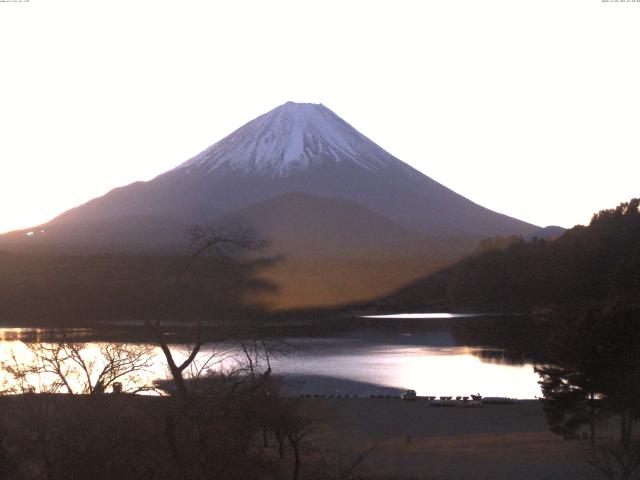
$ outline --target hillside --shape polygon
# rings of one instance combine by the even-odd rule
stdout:
[[[263,274],[278,286],[278,292],[261,300],[276,308],[323,306],[356,302],[386,294],[456,261],[471,251],[481,239],[498,235],[538,235],[539,227],[484,208],[435,181],[390,154],[323,105],[288,102],[252,120],[187,161],[149,181],[120,187],[67,211],[47,223],[0,236],[0,250],[23,254],[80,255],[188,255],[191,250],[188,231],[196,225],[207,227],[235,223],[257,231],[270,244],[268,255],[279,255],[283,260]]]
[[[418,311],[422,309],[439,308],[454,310],[476,309],[483,311],[539,311],[543,309],[568,309],[606,303],[625,302],[637,303],[640,293],[640,200],[633,199],[613,209],[603,210],[594,215],[588,226],[576,226],[554,240],[519,241],[504,249],[493,249],[466,259],[449,268],[421,280],[372,304],[377,308],[395,311]]]

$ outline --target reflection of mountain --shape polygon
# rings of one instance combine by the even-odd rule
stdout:
[[[178,167],[147,182],[134,182],[68,211],[43,226],[0,237],[0,248],[34,251],[164,253],[186,248],[186,229],[195,224],[209,224],[231,220],[248,222],[270,239],[273,251],[281,253],[288,259],[269,275],[283,287],[275,305],[288,306],[335,303],[362,299],[394,289],[465,254],[483,237],[514,234],[528,236],[536,233],[537,227],[483,208],[452,191],[392,156],[322,105],[287,103],[253,120]]]

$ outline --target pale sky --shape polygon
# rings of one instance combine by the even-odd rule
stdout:
[[[468,198],[487,207],[539,225],[587,223],[592,213],[640,194],[640,2],[617,3],[598,0],[312,1],[101,1],[0,1],[0,231],[32,226],[118,186],[138,180],[148,180],[182,162],[250,120],[288,100],[324,104],[392,154]]]

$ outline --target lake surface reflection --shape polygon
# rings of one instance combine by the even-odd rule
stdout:
[[[527,360],[515,363],[503,349],[488,346],[464,345],[446,328],[423,331],[384,331],[356,330],[328,336],[312,337],[291,337],[282,339],[287,346],[285,352],[274,357],[271,362],[274,374],[285,375],[292,393],[330,394],[357,394],[361,395],[389,393],[396,390],[413,389],[420,395],[465,395],[480,393],[484,396],[505,396],[524,399],[533,398],[540,395],[533,363]],[[46,330],[0,328],[0,360],[7,362],[14,356],[18,360],[29,361],[29,350],[24,342],[45,338]],[[154,347],[151,351],[153,356],[152,366],[140,374],[137,381],[151,383],[155,380],[167,378],[166,366],[160,349]],[[79,342],[87,335],[86,354],[96,356],[100,344],[91,337],[91,329],[74,330]],[[204,350],[202,356],[207,356],[212,349],[229,352],[229,345],[221,343]],[[225,367],[236,361],[232,355],[222,358],[218,366]],[[8,378],[5,372],[0,372],[0,380]],[[180,345],[175,345],[176,352],[180,352]]]
[[[540,395],[533,363],[512,364],[501,349],[462,346],[456,345],[451,335],[444,331],[440,332],[373,335],[365,333],[319,339],[289,339],[296,349],[274,362],[274,371],[302,378],[309,377],[337,378],[349,382],[309,382],[298,387],[302,393],[330,393],[334,394],[357,393],[379,393],[372,385],[388,386],[398,389],[414,389],[420,395],[465,395],[480,393],[485,396],[507,396],[515,398],[533,398]],[[350,382],[360,382],[367,384],[356,390]],[[319,391],[314,383],[327,386],[328,392]]]

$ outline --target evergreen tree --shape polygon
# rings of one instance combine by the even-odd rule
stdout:
[[[598,421],[606,416],[617,415],[620,419],[620,443],[627,450],[631,445],[633,419],[640,417],[640,308],[630,305],[617,305],[586,313],[576,320],[558,325],[550,343],[553,367],[538,368],[543,396],[544,409],[551,431],[571,437],[582,425],[589,424],[593,441]]]

